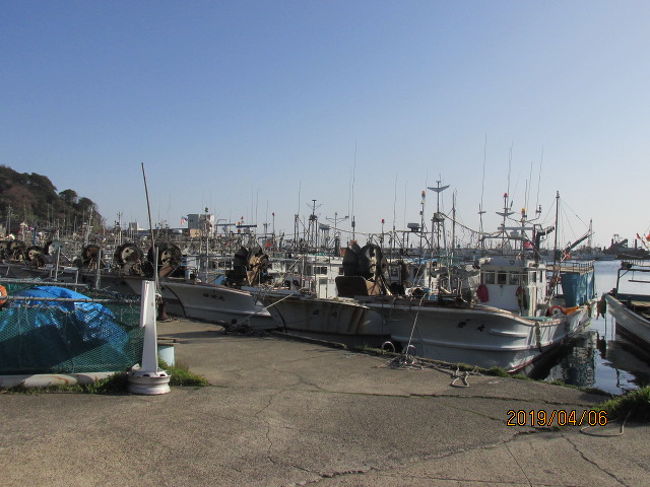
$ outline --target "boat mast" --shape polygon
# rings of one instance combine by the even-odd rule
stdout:
[[[440,251],[440,224],[443,220],[440,214],[440,193],[445,190],[449,188],[449,185],[441,186],[441,180],[439,179],[436,187],[428,187],[429,190],[434,191],[437,195],[437,201],[436,212],[433,220],[436,226],[436,240],[437,250]]]
[[[420,217],[421,215],[420,224],[419,247],[419,254],[421,260],[423,256],[423,245],[424,223],[424,211],[426,194],[424,190],[422,190],[421,195],[421,204]]]
[[[480,241],[481,251],[484,252],[485,248],[485,240],[482,238],[484,229],[483,222],[483,216],[486,212],[483,208],[484,198],[485,176],[486,161],[487,141],[487,134],[485,134],[484,151],[483,163],[482,180],[481,199],[479,205],[479,212],[478,210],[480,224],[479,229],[479,237]]]
[[[452,224],[451,247],[451,261],[453,262],[454,253],[455,247],[455,238],[456,216],[456,192],[454,191],[452,195]]]
[[[141,166],[143,178],[145,193],[150,234],[152,242],[152,246],[154,258],[154,274],[155,288],[158,292],[159,288],[158,261],[158,254],[155,242],[155,237],[153,229],[151,213],[149,196],[144,164],[145,163],[141,162]]]
[[[558,237],[559,207],[559,203],[560,195],[558,190],[556,193],[555,230],[554,239],[553,262],[553,275],[551,291],[550,296],[554,295],[557,284],[557,277],[560,275],[557,268],[558,264]]]
[[[506,221],[507,217],[515,213],[509,210],[508,203],[508,199],[509,195],[506,191],[503,196],[504,202],[503,212],[496,212],[496,214],[503,217],[502,228],[502,251],[505,252],[505,243],[507,234],[506,225]]]

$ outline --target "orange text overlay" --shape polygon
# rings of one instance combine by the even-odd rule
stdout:
[[[592,426],[608,424],[607,411],[581,410],[551,410],[547,411],[543,410],[507,410],[507,426],[530,426],[534,427],[539,426],[544,427],[574,425],[579,426],[585,425]]]

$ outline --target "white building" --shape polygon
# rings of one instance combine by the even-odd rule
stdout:
[[[207,222],[207,231],[210,236],[214,236],[216,229],[216,222],[215,215],[211,214],[207,214],[188,214],[187,219],[188,229],[190,230],[190,234],[195,233],[205,234],[206,226]]]

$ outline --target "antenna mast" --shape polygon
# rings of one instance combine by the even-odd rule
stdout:
[[[481,199],[480,199],[478,215],[479,213],[479,235],[481,247],[483,251],[485,248],[485,243],[482,237],[484,229],[483,222],[483,216],[486,212],[483,208],[484,198],[485,176],[486,162],[487,140],[487,134],[485,134],[484,147],[484,152],[482,174]]]
[[[436,187],[428,187],[429,190],[434,191],[437,195],[437,202],[436,213],[434,214],[433,221],[435,223],[436,227],[437,249],[440,250],[440,225],[444,220],[444,218],[440,212],[440,193],[445,190],[449,188],[449,185],[441,186],[441,180],[439,179]]]

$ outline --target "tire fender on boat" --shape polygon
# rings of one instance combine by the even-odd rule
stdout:
[[[554,305],[556,306],[551,306],[548,310],[548,314],[549,316],[558,317],[566,314],[564,308],[558,305]]]
[[[0,310],[7,302],[7,297],[8,295],[7,290],[4,286],[0,285]]]

